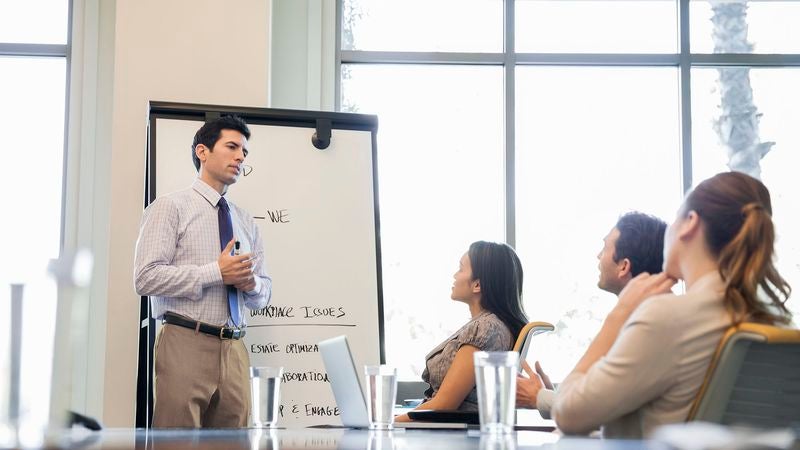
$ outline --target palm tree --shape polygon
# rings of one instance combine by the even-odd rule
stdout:
[[[761,142],[759,135],[759,121],[761,116],[753,102],[748,68],[718,68],[719,76],[718,84],[721,96],[720,115],[712,124],[728,156],[728,167],[732,170],[743,172],[760,179],[761,170],[760,161],[770,150],[775,142]],[[747,3],[743,1],[717,1],[711,0],[712,12],[714,53],[751,53],[754,47],[747,39],[748,28],[747,21]]]

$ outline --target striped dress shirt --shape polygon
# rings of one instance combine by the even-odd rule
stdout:
[[[145,209],[136,246],[134,282],[138,295],[150,296],[153,318],[161,319],[166,311],[170,311],[210,324],[231,326],[227,295],[218,263],[220,244],[217,205],[221,195],[198,177],[190,188],[161,196]],[[252,217],[243,209],[229,201],[235,239],[241,242],[241,254],[252,252],[257,259],[253,268],[256,286],[251,292],[238,292],[240,317],[246,325],[245,307],[255,310],[266,307],[271,296],[272,282],[267,274],[263,243],[260,233]]]

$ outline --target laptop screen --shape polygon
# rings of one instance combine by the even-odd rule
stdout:
[[[368,428],[369,424],[366,402],[358,373],[355,366],[346,336],[342,335],[319,342],[319,349],[340,414],[343,426],[358,428]]]

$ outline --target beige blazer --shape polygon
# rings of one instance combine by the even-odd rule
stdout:
[[[731,324],[731,318],[723,306],[724,283],[716,270],[698,279],[684,295],[665,294],[649,298],[638,307],[624,325],[609,352],[592,366],[586,374],[574,373],[568,376],[559,387],[552,410],[553,417],[560,428],[568,432],[587,433],[602,426],[603,436],[617,438],[647,438],[658,425],[684,421],[698,392],[721,337]]]

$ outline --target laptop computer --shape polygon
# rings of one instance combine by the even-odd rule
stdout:
[[[346,336],[342,335],[319,342],[318,346],[339,411],[342,423],[345,427],[360,428],[369,428],[369,423],[366,401],[358,373],[355,366]],[[444,422],[436,419],[436,413],[420,419],[432,421],[395,422],[394,426],[398,428],[432,428],[465,429],[469,427],[469,423],[461,422]],[[430,411],[431,414],[437,411]]]
[[[347,427],[360,428],[369,428],[368,414],[366,402],[346,336],[342,335],[329,339],[320,342],[318,346],[339,411],[342,424]]]

